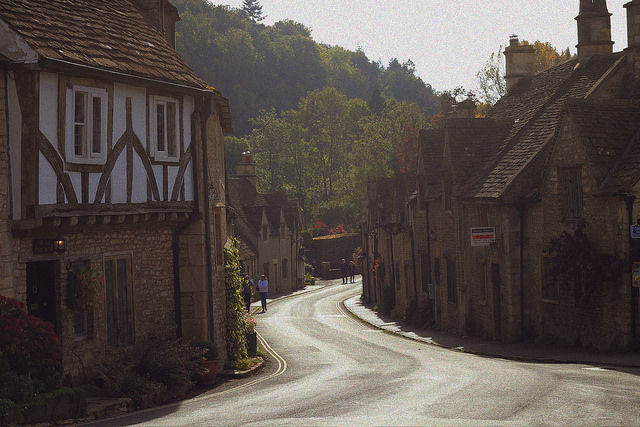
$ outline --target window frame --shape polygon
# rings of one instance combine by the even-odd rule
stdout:
[[[562,207],[562,217],[564,221],[573,222],[582,220],[584,217],[584,194],[582,182],[582,168],[579,166],[574,166],[570,167],[558,168],[558,182],[560,187],[560,191]]]
[[[179,99],[166,96],[158,96],[154,95],[150,97],[148,117],[150,126],[150,146],[151,156],[154,160],[163,161],[179,161],[180,155],[180,118],[181,104]],[[158,117],[157,112],[159,106],[164,106],[163,135],[163,147],[158,147]],[[170,120],[168,120],[168,114],[169,110],[166,106],[171,104],[175,104],[173,125],[175,128],[173,134],[174,139],[172,144],[170,144]],[[169,149],[173,145],[173,153]]]
[[[70,163],[102,165],[106,163],[108,134],[109,125],[108,118],[109,93],[107,89],[74,84],[67,92],[67,100],[65,125],[66,129],[65,140],[65,149],[66,161]],[[99,115],[100,119],[99,124],[100,128],[99,137],[99,153],[95,149],[95,133],[96,120],[94,108],[96,100],[99,100],[100,111]],[[84,105],[82,110],[84,114],[84,121],[78,121],[77,108],[78,94],[84,94]],[[78,154],[77,150],[76,131],[78,126],[83,126],[84,139],[81,144],[83,152]]]

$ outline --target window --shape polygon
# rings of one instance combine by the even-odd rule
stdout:
[[[265,242],[268,238],[268,224],[263,224],[262,227],[262,237]]]
[[[67,161],[76,163],[97,164],[102,164],[106,161],[107,139],[107,105],[108,95],[105,89],[78,86],[74,86],[69,92],[67,100],[67,120],[66,153]]]
[[[177,100],[171,98],[161,97],[152,97],[150,117],[152,146],[152,155],[155,159],[166,160],[178,160],[179,121],[178,108],[179,105]]]
[[[75,299],[77,294],[78,280],[77,275],[80,269],[90,269],[91,265],[89,261],[77,261],[71,264],[71,269],[68,273],[67,281],[68,279],[67,292],[74,294],[70,298],[74,300],[74,310],[73,315],[74,337],[76,341],[88,340],[94,338],[94,316],[93,312],[85,312],[76,307]]]
[[[285,280],[288,276],[288,259],[283,259],[281,263],[282,267],[282,278],[285,278]]]
[[[583,218],[583,193],[581,179],[581,168],[570,168],[568,169],[562,169],[558,171],[562,197],[563,207],[563,220],[579,220]]]
[[[131,271],[131,259],[128,257],[117,257],[119,258],[108,259],[104,261],[104,266],[106,294],[107,328],[108,345],[119,347],[126,346],[134,343],[133,295],[132,294]]]

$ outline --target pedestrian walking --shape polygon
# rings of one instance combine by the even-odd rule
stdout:
[[[244,301],[246,306],[246,310],[249,314],[251,311],[250,307],[252,299],[252,294],[253,282],[250,278],[248,274],[246,274],[243,283],[243,293]]]
[[[354,262],[352,260],[349,265],[350,279],[350,283],[354,283],[355,282],[356,266]]]
[[[349,272],[349,265],[347,264],[345,259],[342,259],[341,271],[342,275],[342,283],[345,284],[347,283]]]
[[[267,310],[268,283],[268,281],[265,275],[263,274],[260,279],[257,286],[258,291],[260,296],[262,307],[262,312],[266,312]]]

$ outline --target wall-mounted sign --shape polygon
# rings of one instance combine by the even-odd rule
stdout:
[[[495,227],[476,227],[471,229],[471,247],[480,247],[489,246],[496,241]]]
[[[640,239],[640,225],[632,225],[631,228],[631,237],[634,239]]]
[[[636,262],[634,264],[633,262],[632,275],[632,286],[635,287],[640,287],[640,263]]]

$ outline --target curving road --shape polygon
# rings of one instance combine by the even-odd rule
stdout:
[[[542,425],[640,425],[640,371],[621,372],[582,365],[532,364],[480,357],[447,350],[380,332],[352,318],[341,305],[342,301],[361,292],[361,284],[345,285],[336,284],[270,304],[268,313],[257,315],[260,340],[271,355],[266,368],[258,375],[244,380],[225,383],[208,393],[191,400],[104,421],[100,425],[350,425]]]

